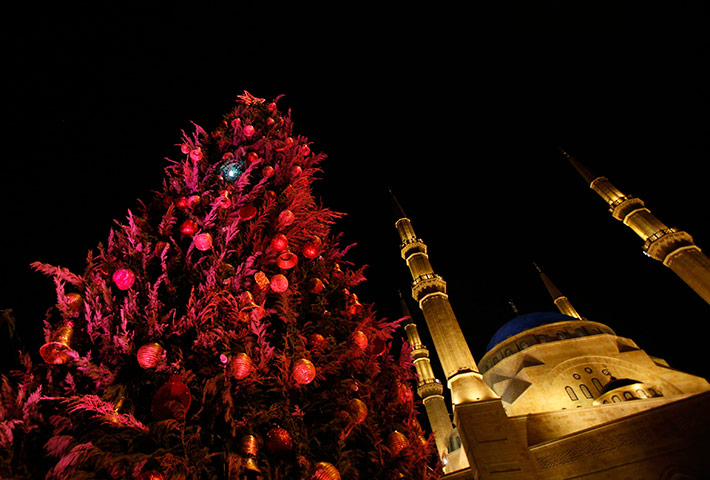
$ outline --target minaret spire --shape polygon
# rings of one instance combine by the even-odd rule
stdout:
[[[417,327],[404,299],[400,291],[400,299],[403,316],[411,318],[409,322],[405,325],[405,329],[409,343],[412,348],[411,354],[417,374],[417,392],[422,399],[431,428],[434,435],[436,445],[440,458],[444,459],[448,453],[448,441],[453,429],[449,414],[443,394],[443,385],[435,376],[432,369],[428,349],[422,344]],[[448,470],[445,464],[444,471]]]
[[[593,190],[608,203],[612,216],[629,227],[645,241],[643,248],[648,256],[660,261],[674,272],[699,295],[710,304],[710,260],[695,244],[690,234],[667,226],[655,217],[640,199],[625,195],[612,184],[606,177],[594,175],[574,158],[562,150],[563,154],[578,171]]]
[[[581,320],[582,318],[570,302],[552,282],[536,263],[532,263],[538,272],[547,290],[558,309],[562,314],[577,318]]]

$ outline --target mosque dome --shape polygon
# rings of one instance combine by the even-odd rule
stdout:
[[[494,334],[490,340],[486,348],[486,352],[490,351],[494,347],[508,338],[529,329],[540,326],[559,322],[579,320],[573,317],[556,312],[534,312],[515,317],[501,326]]]

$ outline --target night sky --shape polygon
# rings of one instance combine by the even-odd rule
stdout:
[[[391,187],[429,249],[431,263],[448,284],[451,303],[478,360],[495,329],[514,316],[510,300],[521,313],[556,310],[532,265],[537,262],[585,318],[604,323],[679,369],[709,378],[706,329],[710,307],[668,269],[641,253],[642,240],[610,215],[605,204],[558,153],[561,146],[626,193],[639,197],[663,223],[689,231],[703,251],[710,252],[706,165],[708,161],[707,18],[701,2],[674,2],[661,8],[642,3],[594,2],[572,10],[563,2],[538,2],[538,6],[428,10],[411,7],[396,12],[359,4],[341,9],[219,8],[96,7],[93,11],[42,10],[8,15],[4,41],[5,117],[1,164],[0,309],[13,309],[23,343],[35,353],[41,341],[41,320],[55,298],[52,281],[28,268],[33,260],[62,265],[82,274],[87,252],[105,239],[114,222],[160,187],[165,157],[177,158],[182,129],[192,130],[191,121],[210,130],[244,90],[269,100],[282,93],[281,108],[291,108],[296,131],[328,155],[316,192],[325,206],[348,214],[334,228],[344,233],[344,243],[358,243],[347,258],[359,265],[367,264],[368,282],[357,291],[361,301],[373,302],[381,317],[401,317],[398,290],[408,292],[410,277],[402,259],[387,191]],[[410,307],[423,331],[423,319],[411,302]]]

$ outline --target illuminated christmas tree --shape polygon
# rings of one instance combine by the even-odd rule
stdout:
[[[363,269],[346,260],[347,249],[330,229],[340,215],[319,205],[311,189],[325,155],[312,152],[306,138],[294,134],[290,114],[279,111],[278,104],[244,93],[212,134],[198,127],[180,142],[181,158],[167,165],[162,189],[109,233],[108,241],[89,254],[83,275],[38,262],[32,267],[54,278],[58,301],[45,318],[45,343],[40,351],[44,364],[32,366],[29,355],[22,356],[26,371],[4,379],[0,417],[0,446],[6,459],[0,467],[3,478],[82,478],[197,479],[431,479],[440,477],[432,445],[416,419],[417,405],[411,392],[414,379],[408,343],[399,341],[401,321],[379,318],[372,305],[360,302],[354,289],[364,280]]]

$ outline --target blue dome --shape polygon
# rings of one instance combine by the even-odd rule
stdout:
[[[535,312],[518,316],[512,319],[500,327],[491,338],[486,348],[486,352],[490,351],[494,347],[508,338],[529,329],[543,325],[559,322],[574,320],[579,319],[555,312]]]

